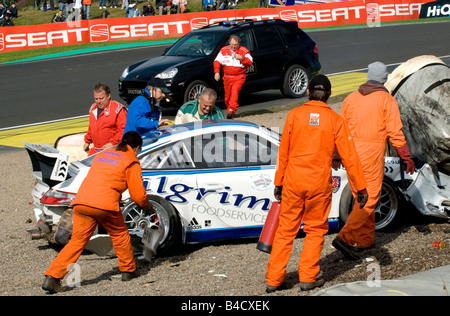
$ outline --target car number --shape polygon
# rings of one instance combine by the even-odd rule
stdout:
[[[152,247],[151,242],[153,233],[152,228],[151,230],[148,226],[144,228],[144,232],[141,240],[144,245],[150,248]]]

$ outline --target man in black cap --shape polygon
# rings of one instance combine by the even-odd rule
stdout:
[[[286,267],[290,258],[294,240],[299,231],[302,222],[305,235],[304,244],[299,262],[298,271],[301,290],[309,290],[323,285],[324,281],[319,274],[320,270],[319,262],[324,242],[324,235],[329,231],[328,218],[331,206],[332,197],[331,174],[332,159],[335,146],[339,152],[349,178],[362,197],[358,200],[362,205],[367,197],[364,190],[367,186],[355,147],[348,128],[342,117],[333,110],[325,103],[331,94],[331,83],[325,75],[318,75],[312,78],[308,88],[309,101],[289,112],[281,138],[274,182],[275,188],[274,194],[277,199],[281,196],[281,209],[279,217],[279,225],[274,238],[266,275],[268,293],[282,289],[286,274]]]
[[[161,126],[166,124],[170,120],[166,119],[161,119],[162,114],[158,103],[171,91],[166,86],[163,80],[158,78],[152,78],[148,83],[146,88],[144,89],[144,93],[133,100],[128,109],[127,122],[124,130],[124,134],[130,131],[135,131],[142,135],[150,131],[158,129]]]

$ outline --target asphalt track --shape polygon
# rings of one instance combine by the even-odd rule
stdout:
[[[126,47],[120,46],[113,50],[109,49],[75,51],[70,54],[59,55],[19,62],[0,64],[0,109],[0,153],[12,148],[23,148],[22,142],[53,144],[59,136],[86,131],[88,123],[87,112],[93,102],[92,89],[97,82],[105,82],[111,86],[113,99],[121,101],[117,93],[117,80],[126,66],[139,60],[162,54],[168,43],[158,43],[151,46]],[[376,60],[385,62],[391,71],[399,64],[413,57],[426,54],[434,55],[442,58],[446,63],[450,65],[450,43],[446,38],[450,25],[450,21],[443,22],[421,23],[395,25],[372,28],[366,27],[312,31],[307,32],[318,44],[323,74],[329,75],[333,85],[333,95],[340,95],[354,90],[366,80],[365,73],[368,64]],[[292,103],[293,99],[284,98],[278,90],[269,90],[242,98],[240,112],[247,112]],[[165,113],[170,117],[175,113]]]

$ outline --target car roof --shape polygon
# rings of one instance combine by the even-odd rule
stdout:
[[[259,129],[258,125],[254,123],[243,121],[227,120],[207,120],[183,124],[175,125],[154,131],[151,131],[143,135],[143,147],[150,145],[162,138],[177,134],[195,131],[200,129],[203,130],[211,128],[222,128],[232,126],[244,127],[248,127],[252,128]]]
[[[197,30],[214,29],[221,28],[227,30],[239,29],[239,28],[256,26],[260,25],[271,24],[297,23],[294,21],[287,21],[279,19],[263,20],[256,21],[249,19],[245,19],[243,20],[221,21],[221,22],[210,24],[203,27]]]

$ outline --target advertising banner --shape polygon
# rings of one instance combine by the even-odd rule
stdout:
[[[203,12],[129,18],[117,18],[97,19],[48,24],[6,27],[0,28],[0,53],[21,50],[86,43],[105,42],[121,40],[139,40],[158,39],[170,37],[179,37],[195,29],[217,22],[247,19],[258,20],[280,19],[297,22],[300,28],[328,27],[338,25],[365,24],[370,27],[379,26],[381,21],[392,21],[404,19],[418,19],[422,4],[431,1],[409,0],[398,1],[394,0],[356,0],[352,1],[285,6],[270,8],[241,9]]]
[[[420,14],[419,18],[431,18],[446,17],[450,17],[450,0],[442,0],[438,1],[435,1],[427,3],[422,5]]]

